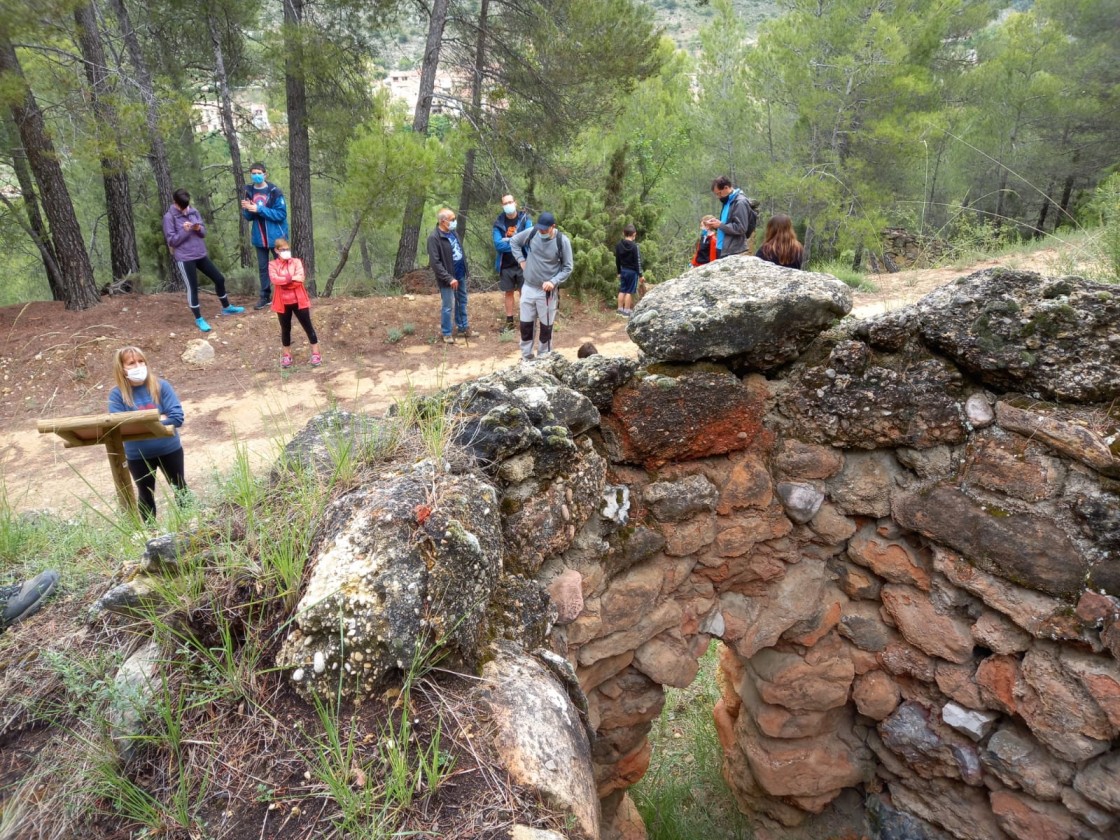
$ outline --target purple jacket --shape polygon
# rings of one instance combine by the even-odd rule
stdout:
[[[173,203],[163,217],[163,233],[176,261],[187,261],[199,259],[207,256],[207,250],[204,238],[206,234],[206,227],[199,212],[191,205],[184,211]],[[200,231],[184,229],[184,222],[200,225]]]

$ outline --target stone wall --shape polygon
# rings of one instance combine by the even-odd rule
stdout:
[[[867,833],[878,837],[1101,838],[1116,836],[1120,799],[1120,466],[1114,401],[1120,396],[1120,298],[1112,287],[999,270],[974,275],[873,322],[838,321],[852,307],[849,290],[834,279],[737,257],[692,271],[651,291],[636,308],[629,332],[647,355],[641,362],[595,356],[574,363],[555,356],[456,388],[457,441],[489,480],[438,478],[431,503],[402,502],[398,519],[384,518],[400,491],[355,494],[376,504],[350,516],[397,524],[432,552],[400,561],[416,573],[408,587],[376,584],[370,600],[407,588],[406,604],[439,602],[439,568],[458,590],[493,599],[456,638],[464,663],[488,658],[472,646],[503,636],[530,650],[541,641],[572,664],[594,735],[590,755],[604,838],[643,836],[625,791],[642,777],[650,760],[649,732],[664,703],[664,686],[688,686],[711,639],[721,639],[721,700],[713,712],[725,756],[724,773],[742,809],[794,827],[852,790],[866,801]],[[306,682],[309,664],[339,668],[331,649],[311,643],[312,626],[286,662]],[[534,605],[533,587],[548,587],[549,620]],[[393,654],[370,644],[362,667],[377,655],[391,668]],[[459,625],[430,615],[429,628]]]

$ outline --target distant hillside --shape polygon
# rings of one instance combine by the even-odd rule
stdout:
[[[694,0],[643,0],[644,4],[654,10],[657,22],[664,27],[666,34],[673,38],[677,45],[691,53],[695,53],[699,50],[698,32],[712,16],[713,11],[709,3],[701,4]],[[771,0],[733,0],[732,4],[753,35],[761,22],[780,15],[782,11],[780,4]]]

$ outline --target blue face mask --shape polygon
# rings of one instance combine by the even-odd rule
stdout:
[[[457,226],[457,220],[451,220],[448,225],[448,230],[452,231],[456,230]]]
[[[256,185],[264,184],[265,179],[265,175],[261,173],[251,173],[250,177],[252,182]]]

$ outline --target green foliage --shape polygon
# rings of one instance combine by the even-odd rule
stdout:
[[[1113,174],[1098,186],[1090,207],[1099,224],[1099,234],[1106,270],[1111,276],[1112,282],[1120,282],[1120,172]]]

